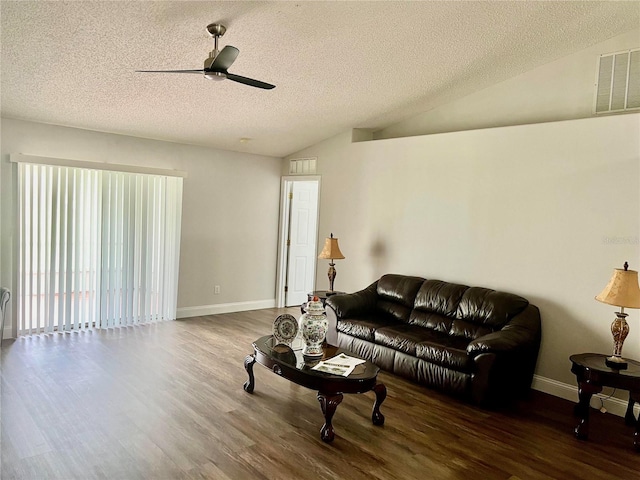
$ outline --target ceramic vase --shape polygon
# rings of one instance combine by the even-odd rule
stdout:
[[[300,328],[302,333],[302,337],[304,342],[303,355],[310,357],[321,357],[323,354],[322,345],[325,339],[328,327],[328,322],[324,308],[318,297],[314,297],[307,305],[305,312],[301,317],[300,322]]]

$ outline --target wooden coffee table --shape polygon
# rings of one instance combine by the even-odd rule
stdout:
[[[339,376],[310,369],[318,362],[319,358],[312,359],[306,358],[302,355],[302,351],[296,351],[281,346],[275,347],[275,342],[272,336],[264,336],[252,343],[254,352],[245,358],[244,365],[249,377],[248,381],[244,385],[244,390],[249,393],[254,392],[255,381],[253,371],[253,366],[256,362],[271,370],[276,374],[294,383],[318,391],[317,395],[325,420],[320,432],[322,441],[330,442],[334,439],[335,433],[332,423],[332,418],[345,393],[363,393],[373,390],[376,396],[371,417],[374,425],[384,425],[384,416],[380,411],[380,407],[386,397],[386,386],[376,381],[379,370],[377,366],[368,361],[357,366],[353,372],[347,377]],[[328,359],[340,353],[355,357],[353,353],[331,345],[324,345],[323,350],[323,355],[321,359]]]

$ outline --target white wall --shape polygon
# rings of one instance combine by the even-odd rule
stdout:
[[[598,44],[477,92],[405,120],[374,133],[374,138],[390,138],[512,125],[516,125],[592,117],[598,59],[600,55],[640,47],[640,28]]]
[[[640,30],[634,30],[374,133],[372,142],[368,132],[347,132],[296,153],[287,158],[316,156],[322,178],[320,236],[334,232],[347,259],[337,262],[336,289],[350,291],[362,288],[384,273],[395,272],[495,288],[521,294],[542,309],[543,338],[534,387],[575,401],[575,377],[571,374],[569,356],[578,352],[612,352],[610,325],[616,309],[593,300],[607,283],[613,270],[627,260],[635,270],[640,269],[640,113],[593,117],[592,108],[598,55],[640,47]],[[623,355],[640,360],[640,314],[632,309],[628,320],[632,328],[623,350]],[[625,403],[613,399],[606,404],[609,410],[623,415]],[[326,285],[326,273],[320,263],[317,284]]]
[[[263,306],[274,305],[275,288],[281,159],[206,148],[27,122],[2,118],[0,170],[2,204],[0,210],[1,218],[0,283],[10,286],[12,277],[13,181],[15,165],[9,162],[9,153],[17,153],[71,159],[146,166],[188,171],[188,176],[184,181],[181,251],[178,302],[179,310],[196,313],[215,309],[210,306],[233,304],[232,309],[241,310],[245,305]],[[221,293],[214,296],[214,285],[221,285]]]
[[[295,157],[318,156],[318,169],[322,177],[320,236],[332,231],[338,238],[346,260],[336,261],[338,273],[335,289],[350,291],[361,289],[384,273],[410,274],[509,291],[524,296],[542,309],[543,340],[536,374],[566,384],[575,385],[568,358],[573,352],[612,352],[612,341],[609,327],[616,309],[593,300],[607,283],[613,270],[627,260],[633,269],[640,268],[640,113],[608,117],[353,143],[350,131],[299,152]],[[628,319],[632,329],[623,349],[626,356],[640,359],[640,314],[632,310]],[[317,285],[327,284],[325,269],[319,262]]]

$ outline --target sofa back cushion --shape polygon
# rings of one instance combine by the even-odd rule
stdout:
[[[497,329],[502,328],[508,321],[527,307],[529,303],[525,298],[512,294],[479,287],[471,287],[464,294],[458,306],[456,314],[457,318],[488,326]]]
[[[458,306],[455,319],[452,323],[450,335],[463,336],[471,340],[500,329],[509,322],[509,320],[522,311],[528,306],[529,302],[522,297],[512,294],[479,287],[470,287],[464,294]]]
[[[425,280],[416,295],[413,312],[411,312],[409,323],[418,325],[444,333],[449,333],[460,302],[465,292],[469,287],[462,285],[436,280]]]
[[[500,329],[512,318],[526,308],[529,302],[522,297],[512,294],[479,287],[472,287],[435,280],[425,280],[416,294],[414,309],[410,312],[409,323],[418,325],[454,336],[464,337],[470,340]]]
[[[409,318],[415,302],[416,294],[424,282],[424,278],[400,275],[389,274],[381,277],[377,284],[377,301],[376,306],[378,311],[391,317],[398,321],[405,323],[409,323]]]
[[[467,286],[436,280],[425,280],[417,293],[414,308],[418,310],[441,314],[447,316],[455,316],[459,304],[464,294],[470,288]]]

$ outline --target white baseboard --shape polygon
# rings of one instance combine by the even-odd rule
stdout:
[[[176,312],[176,318],[187,318],[197,316],[201,316],[237,312],[246,311],[269,308],[275,308],[276,304],[275,299],[270,299],[268,300],[264,300],[244,302],[238,302],[219,304],[178,308]]]
[[[578,403],[578,390],[577,385],[570,385],[537,375],[534,375],[532,386],[533,389],[574,402]],[[600,399],[602,399],[607,412],[619,416],[624,417],[628,403],[628,399],[623,400],[615,397],[608,398],[608,395],[599,394],[592,396],[591,403],[592,408],[600,409],[602,405]],[[637,416],[640,412],[640,405],[636,404],[633,411]]]
[[[199,306],[176,308],[176,319],[208,315],[229,313],[254,310],[270,308],[275,308],[276,304],[275,299],[264,300],[244,302],[238,302]],[[11,338],[12,331],[10,327],[5,326],[3,339]]]

